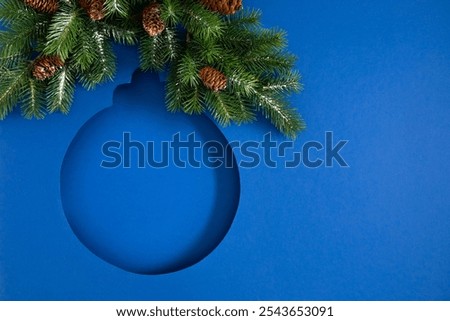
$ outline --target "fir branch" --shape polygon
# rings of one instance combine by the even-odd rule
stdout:
[[[9,27],[10,24],[24,17],[27,17],[31,15],[36,15],[35,11],[30,8],[26,6],[24,2],[20,0],[3,0],[0,4],[0,20],[1,24],[5,27]]]
[[[161,18],[170,26],[175,26],[180,23],[181,19],[181,17],[183,14],[183,4],[179,1],[181,0],[163,0],[161,4]]]
[[[237,101],[233,97],[233,96],[224,92],[219,92],[207,91],[205,95],[205,103],[210,111],[212,116],[216,119],[219,124],[223,126],[228,126],[232,120],[234,120],[236,117]]]
[[[142,33],[139,47],[140,61],[140,66],[142,70],[148,70],[159,71],[163,69],[166,63],[173,61],[177,58],[180,50],[179,38],[174,28],[168,27],[160,34],[150,38],[147,33]]]
[[[238,26],[234,26],[229,24],[226,25],[223,37],[220,40],[221,45],[225,48],[232,52],[241,52],[245,53],[252,49],[252,45],[256,37],[256,35],[250,31],[245,28],[241,28]]]
[[[67,7],[66,9],[58,12],[54,15],[49,28],[46,46],[44,50],[44,54],[49,55],[56,55],[64,60],[68,58],[70,54],[77,45],[79,38],[79,30],[84,27],[81,20],[79,11],[73,7]]]
[[[46,22],[42,19],[42,15],[34,14],[30,14],[30,15],[19,17],[15,21],[10,23],[7,30],[0,30],[0,59],[4,59],[13,56],[22,55],[31,52],[33,44],[39,35],[46,31]]]
[[[256,36],[253,42],[253,50],[267,51],[274,50],[279,50],[284,49],[287,45],[287,35],[285,31],[277,28],[267,29],[261,28],[254,31]]]
[[[235,93],[237,111],[236,115],[237,115],[234,120],[237,124],[247,123],[252,122],[256,120],[256,117],[253,106],[252,107],[251,101],[244,97],[240,94],[239,93]]]
[[[301,76],[297,71],[289,70],[273,75],[275,74],[268,73],[262,76],[261,80],[263,84],[263,90],[266,91],[271,92],[275,94],[288,94],[297,93],[302,90],[302,86],[300,82]]]
[[[1,45],[0,50],[0,59],[6,59],[10,57],[19,56],[25,52],[31,52],[32,47],[32,43],[33,37],[32,38],[33,29],[25,30],[25,29],[20,32],[4,31],[5,30],[0,31],[0,41]]]
[[[244,97],[250,97],[256,93],[259,82],[257,78],[253,74],[237,69],[236,69],[229,73],[228,79],[228,83],[232,91]]]
[[[226,37],[223,38],[222,41],[226,47],[244,52],[249,51],[256,53],[262,54],[274,51],[279,51],[285,48],[287,44],[286,35],[284,31],[278,29],[250,28],[251,29],[238,25],[228,24],[226,27]]]
[[[197,57],[197,60],[205,64],[211,65],[221,60],[225,53],[222,47],[217,42],[213,41],[202,41],[199,39],[193,39],[189,44],[188,52],[194,57]]]
[[[198,38],[204,40],[210,40],[219,37],[223,33],[224,29],[224,23],[217,14],[210,11],[203,7],[203,5],[195,1],[191,1],[187,0],[185,6],[182,18],[181,19],[185,27],[189,33],[193,34],[195,38]]]
[[[198,74],[199,70],[199,66],[195,59],[188,53],[187,53],[181,57],[176,66],[176,74],[180,83],[186,85],[194,87],[200,85],[200,79]]]
[[[260,26],[261,22],[260,22],[262,14],[263,13],[259,10],[255,9],[244,9],[236,12],[236,14],[230,16],[227,22],[230,25],[249,28],[256,28]]]
[[[75,78],[73,72],[69,66],[65,66],[53,77],[49,81],[47,89],[47,99],[48,109],[50,113],[54,112],[59,111],[65,114],[69,112],[72,103],[75,90]]]
[[[17,53],[15,54],[6,55],[4,54],[0,55],[0,68],[5,68],[5,70],[11,69],[12,68],[16,66],[21,62],[25,61],[29,59],[29,54],[21,53],[23,54]],[[0,72],[4,72],[2,71],[0,71]]]
[[[182,107],[184,112],[188,114],[200,114],[204,111],[204,107],[202,103],[204,99],[204,93],[205,95],[204,89],[203,91],[201,87],[193,87],[191,90],[187,91],[185,95],[184,94],[184,99]]]
[[[96,64],[99,58],[99,54],[98,49],[95,43],[95,37],[94,31],[89,24],[86,24],[84,28],[80,29],[79,33],[79,37],[77,45],[74,49],[73,58],[73,64],[79,71],[81,73],[89,72],[93,65]]]
[[[276,28],[266,29],[261,27],[261,12],[257,10],[241,10],[232,15],[221,15],[208,9],[199,0],[157,0],[160,16],[155,18],[166,29],[153,38],[143,31],[139,16],[144,8],[149,5],[148,0],[105,0],[104,5],[106,16],[102,21],[92,21],[75,0],[59,1],[60,9],[54,14],[42,14],[25,5],[22,0],[4,0],[0,6],[0,21],[9,29],[0,32],[0,118],[4,118],[18,102],[23,101],[23,113],[25,117],[43,117],[43,87],[47,84],[46,95],[49,112],[61,111],[68,112],[73,98],[76,77],[88,89],[114,77],[116,62],[111,42],[130,45],[139,44],[140,64],[142,70],[162,70],[169,62],[170,72],[166,88],[166,100],[168,111],[182,110],[189,114],[200,113],[208,109],[213,117],[221,124],[249,122],[255,120],[255,111],[261,111],[282,133],[292,137],[305,126],[297,112],[287,103],[286,95],[301,91],[300,74],[294,70],[296,56],[285,51],[287,41],[285,32]],[[38,81],[31,77],[28,60],[36,55],[59,56],[66,64],[50,80]],[[200,79],[199,71],[207,67],[220,71],[221,86],[211,85],[215,80]]]
[[[165,61],[168,62],[173,61],[178,57],[180,49],[179,38],[175,29],[170,27],[167,27],[163,32],[161,36],[164,42],[165,48]]]
[[[264,75],[268,73],[276,74],[281,72],[285,72],[293,69],[297,57],[291,54],[286,53],[282,52],[268,53],[266,55],[260,54],[256,54],[252,52],[249,52],[241,57],[241,63],[246,66],[247,70],[257,75]]]
[[[117,15],[121,17],[127,17],[129,14],[130,9],[129,2],[130,1],[124,0],[105,0],[104,5],[104,9],[107,16],[112,16]]]
[[[187,91],[186,90],[186,86],[183,86],[178,80],[176,74],[176,70],[172,70],[169,75],[166,86],[166,101],[167,109],[171,112],[175,112],[182,109],[183,104],[183,100]],[[174,69],[176,68],[171,68]]]
[[[260,90],[254,94],[255,104],[258,109],[262,111],[263,115],[270,120],[273,125],[281,132],[288,137],[295,138],[299,131],[305,129],[305,124],[295,109],[289,107],[287,102]]]
[[[140,57],[140,65],[142,70],[147,71],[147,70],[160,71],[162,70],[167,60],[167,54],[162,35],[159,35],[154,37],[150,37],[146,34],[141,37],[139,49]]]
[[[101,28],[102,26],[103,31],[108,37],[113,39],[117,43],[125,45],[134,45],[138,43],[137,30],[134,25],[126,21],[120,24],[118,23],[100,22]]]
[[[45,104],[45,95],[44,97],[45,89],[45,83],[30,77],[27,80],[27,85],[25,94],[23,99],[22,112],[25,118],[29,119],[33,118],[40,119],[44,118],[45,114],[44,106]]]
[[[114,76],[116,68],[115,56],[112,49],[111,45],[106,37],[99,29],[94,32],[94,38],[96,46],[99,56],[99,60],[97,64],[100,74],[98,78],[98,83],[109,80],[112,80]]]
[[[26,91],[27,81],[30,73],[28,68],[28,64],[22,63],[12,69],[8,70],[3,70],[0,76],[0,120],[4,119],[13,109],[16,104],[22,99]]]
[[[107,38],[99,29],[97,25],[93,22],[92,27],[94,31],[93,34],[93,44],[95,51],[97,55],[95,61],[90,67],[88,71],[81,74],[80,79],[83,86],[89,90],[94,88],[95,86],[99,84],[113,79],[116,71],[116,58],[113,51],[112,47]]]

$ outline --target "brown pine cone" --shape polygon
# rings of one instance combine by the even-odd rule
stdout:
[[[35,78],[42,81],[54,76],[56,72],[64,66],[64,62],[57,56],[43,56],[38,58],[33,62],[32,69],[32,73]]]
[[[24,0],[25,4],[31,7],[37,11],[45,13],[54,13],[59,9],[59,5],[58,0]]]
[[[154,3],[148,6],[143,10],[142,17],[142,23],[145,30],[151,37],[155,37],[162,33],[165,29],[165,24],[160,15],[160,4]]]
[[[227,78],[222,72],[212,67],[209,66],[202,68],[199,73],[199,75],[204,85],[211,90],[216,92],[219,91],[224,90],[227,86]]]
[[[226,15],[234,14],[234,13],[242,8],[242,0],[200,0],[203,5],[210,10],[216,12]]]
[[[104,6],[104,0],[79,0],[79,3],[81,7],[85,9],[87,13],[92,20],[97,21],[101,20],[105,17]]]

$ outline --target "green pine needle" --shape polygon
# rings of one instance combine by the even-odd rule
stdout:
[[[223,126],[227,126],[236,118],[237,102],[235,98],[231,95],[225,92],[217,92],[207,91],[205,95],[205,102],[212,115],[217,121],[217,122]]]
[[[166,62],[170,62],[175,60],[178,57],[180,49],[179,39],[179,35],[177,33],[175,29],[169,27],[164,30],[164,31],[161,36],[164,43],[164,49],[165,57],[164,57]]]
[[[41,19],[41,15],[32,14],[19,17],[15,21],[10,23],[7,30],[0,30],[0,59],[5,59],[14,56],[20,56],[31,52],[33,44],[41,33],[46,30],[47,22]]]
[[[228,24],[238,26],[243,26],[247,28],[256,28],[260,26],[261,22],[260,23],[262,13],[260,10],[254,9],[244,9],[239,11],[235,14],[229,17]]]
[[[155,71],[161,71],[164,67],[166,60],[167,55],[165,51],[166,49],[163,36],[159,35],[154,37],[151,37],[146,34],[141,37],[139,49],[141,65],[141,69],[148,71],[148,70]]]
[[[26,60],[29,58],[28,55],[16,53],[17,54],[11,54],[7,57],[4,53],[0,58],[0,68],[5,68],[5,70],[8,70],[16,66],[21,62]]]
[[[185,54],[180,60],[177,65],[176,70],[177,76],[179,80],[182,85],[188,85],[194,87],[199,86],[200,82],[199,73],[199,67],[200,67],[194,57],[189,54]]]
[[[0,21],[4,27],[8,27],[19,19],[23,19],[24,17],[28,17],[36,15],[36,12],[28,6],[26,6],[24,2],[20,0],[3,0],[0,4]]]
[[[116,58],[112,48],[111,44],[108,40],[105,34],[102,33],[100,29],[96,29],[93,26],[94,30],[92,38],[93,42],[93,48],[96,53],[96,57],[94,61],[90,67],[88,72],[81,73],[80,80],[82,85],[89,90],[93,89],[99,84],[113,79],[116,71]]]
[[[183,111],[188,114],[199,114],[203,112],[204,111],[204,107],[202,103],[203,101],[204,92],[201,87],[196,87],[186,92],[185,99],[183,105]]]
[[[169,76],[166,86],[166,105],[169,112],[175,112],[181,110],[182,108],[185,95],[188,91],[186,90],[186,86],[182,86],[177,80],[176,76],[172,72]]]
[[[80,29],[78,37],[79,37],[77,44],[73,51],[73,58],[74,64],[80,71],[82,73],[90,72],[90,71],[97,62],[99,58],[99,54],[95,39],[95,30],[88,23],[84,28]]]
[[[275,76],[271,74],[262,75],[261,80],[264,85],[263,86],[264,91],[268,91],[277,94],[289,94],[296,93],[300,92],[303,88],[300,82],[301,78],[300,74],[297,71],[290,70],[284,71]]]
[[[48,84],[47,91],[47,99],[48,109],[50,113],[55,113],[53,112],[59,111],[65,114],[69,112],[72,103],[75,90],[75,79],[72,70],[67,66],[58,71],[58,73],[51,78]]]
[[[115,42],[120,44],[127,45],[134,45],[138,43],[137,31],[134,25],[127,21],[122,24],[115,24],[107,22],[100,22],[104,33]]]
[[[201,41],[201,39],[194,39],[189,43],[189,47],[188,49],[191,54],[196,57],[196,59],[204,64],[214,64],[219,61],[224,57],[225,52],[224,48],[214,41]]]
[[[234,120],[237,124],[248,123],[252,122],[256,120],[256,117],[254,109],[251,103],[251,101],[244,97],[243,98],[240,94],[236,94],[236,101],[237,115]]]
[[[288,137],[295,138],[298,133],[306,128],[304,122],[295,109],[289,107],[289,104],[285,101],[277,97],[271,96],[270,94],[259,91],[255,95],[255,102],[257,107],[263,114],[267,118],[268,118],[277,129]]]
[[[248,72],[241,70],[236,69],[232,71],[228,74],[228,83],[232,91],[240,94],[245,97],[250,97],[254,95],[259,85],[258,78],[254,75]]]
[[[186,6],[183,13],[182,21],[187,30],[194,35],[194,37],[204,40],[210,40],[221,36],[224,30],[224,23],[217,14],[212,12],[208,10],[201,4],[194,1],[190,1],[186,0]]]

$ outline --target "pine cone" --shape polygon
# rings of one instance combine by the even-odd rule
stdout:
[[[45,13],[54,13],[59,9],[59,5],[58,0],[24,0],[25,4],[31,7],[37,11]]]
[[[101,20],[105,17],[104,6],[104,0],[79,0],[79,3],[81,7],[85,9],[87,13],[92,20],[97,21]]]
[[[199,75],[204,85],[208,88],[215,92],[223,90],[227,87],[227,78],[223,73],[216,69],[212,67],[207,66],[207,67],[202,68],[199,73]]]
[[[146,32],[152,37],[158,36],[160,34],[165,30],[165,24],[160,15],[160,4],[154,3],[148,6],[143,10],[142,19],[143,26]]]
[[[52,77],[58,70],[64,66],[64,62],[57,56],[43,56],[38,58],[33,62],[33,66],[32,73],[35,78],[42,81]]]
[[[216,12],[226,15],[234,14],[234,13],[242,8],[242,0],[200,0],[203,5],[210,10]]]

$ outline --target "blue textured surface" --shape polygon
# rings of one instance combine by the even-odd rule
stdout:
[[[69,117],[54,114],[43,121],[25,121],[16,112],[0,124],[0,297],[4,299],[87,299],[152,300],[204,299],[333,300],[358,299],[381,300],[409,300],[450,299],[450,172],[448,143],[450,136],[450,4],[446,1],[277,1],[251,1],[245,4],[263,9],[265,26],[279,26],[289,31],[290,49],[300,56],[298,66],[304,76],[305,92],[294,98],[309,126],[296,142],[299,149],[308,140],[324,141],[325,131],[333,131],[336,140],[349,140],[342,153],[351,168],[324,168],[270,169],[264,166],[241,172],[241,201],[231,230],[215,251],[200,263],[179,272],[158,276],[144,276],[126,272],[100,260],[83,246],[71,231],[62,209],[59,186],[61,162],[70,142],[82,125],[98,111],[111,105],[113,89],[122,82],[128,82],[137,63],[133,52],[121,48],[121,64],[117,83],[106,85],[93,92],[78,90],[75,104]],[[223,131],[228,140],[258,140],[271,128],[264,123],[227,128]],[[283,138],[274,133],[277,141]]]

